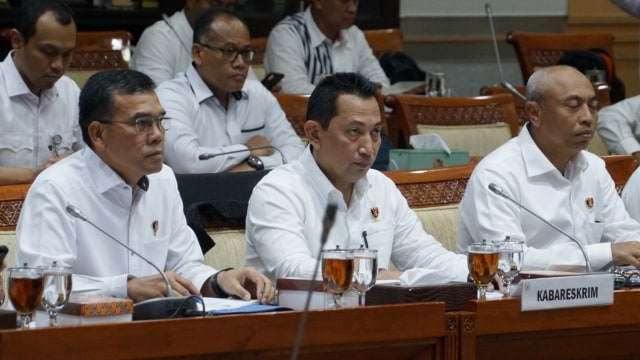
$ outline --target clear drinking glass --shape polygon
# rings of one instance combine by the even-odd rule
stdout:
[[[475,281],[478,287],[478,299],[486,300],[486,290],[487,286],[495,276],[498,267],[499,251],[498,247],[490,243],[483,242],[481,243],[475,243],[469,246],[468,253],[468,267],[470,275]]]
[[[354,265],[353,277],[351,286],[358,292],[358,302],[359,306],[365,306],[366,301],[365,300],[366,292],[373,287],[376,281],[378,271],[377,258],[377,250],[360,247],[362,248],[352,250],[353,261]]]
[[[49,315],[49,326],[57,327],[57,313],[67,304],[72,288],[72,272],[71,267],[59,266],[54,262],[52,266],[42,267],[44,287],[43,295],[41,303]]]
[[[333,302],[331,308],[340,308],[343,306],[342,301],[342,295],[350,286],[353,276],[353,270],[354,266],[352,254],[350,250],[337,248],[328,250],[326,249],[322,251],[322,276],[325,289],[332,294]]]
[[[41,300],[43,293],[43,278],[41,269],[30,267],[23,267],[17,267],[9,268],[9,298],[16,311],[21,317],[21,329],[28,329],[33,314]]]
[[[499,243],[499,257],[497,274],[500,276],[503,286],[503,294],[508,298],[511,294],[510,286],[512,282],[518,275],[522,268],[524,257],[524,242],[519,240],[506,240]]]

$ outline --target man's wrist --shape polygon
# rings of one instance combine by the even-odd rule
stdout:
[[[235,269],[233,267],[229,267],[221,270],[214,274],[212,278],[210,283],[212,291],[213,291],[216,296],[222,298],[226,298],[230,296],[219,286],[218,281],[218,277],[221,273],[227,271]]]

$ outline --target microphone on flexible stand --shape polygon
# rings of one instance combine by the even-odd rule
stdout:
[[[312,295],[314,288],[314,283],[321,261],[322,250],[328,238],[329,232],[335,221],[335,217],[337,210],[337,204],[329,203],[326,208],[322,223],[321,244],[320,249],[317,256],[315,268],[311,279],[303,312],[300,320],[292,353],[291,359],[296,360],[298,356],[299,350],[307,320]]]
[[[488,187],[492,192],[510,201],[537,218],[541,221],[554,229],[569,239],[573,242],[578,245],[579,249],[580,249],[585,260],[586,268],[586,272],[589,273],[593,272],[590,261],[586,252],[583,246],[579,241],[562,230],[555,225],[549,222],[523,205],[512,198],[503,191],[499,186],[494,183],[490,183]]]
[[[265,149],[269,148],[275,150],[280,154],[281,158],[283,164],[287,164],[286,158],[279,148],[271,145],[263,145],[265,146],[248,147],[248,148],[230,151],[217,153],[204,153],[199,155],[199,160],[207,160],[214,157],[243,152],[249,152],[253,150]]]
[[[492,14],[492,9],[490,4],[486,2],[485,7],[485,11],[488,17],[489,22],[492,36],[494,50],[498,67],[500,78],[500,85],[511,93],[526,102],[526,97],[519,92],[514,86],[504,79],[503,69],[499,52],[498,47],[494,26]]]
[[[184,315],[187,310],[197,310],[196,299],[192,296],[188,296],[174,297],[172,288],[168,279],[163,271],[162,271],[148,259],[108,233],[88,219],[78,208],[71,204],[67,204],[66,209],[67,213],[74,217],[86,222],[118,244],[137,256],[154,268],[162,277],[167,288],[167,297],[163,298],[154,298],[141,301],[134,304],[133,319],[136,320],[162,319],[178,315]],[[179,313],[180,309],[183,312]]]

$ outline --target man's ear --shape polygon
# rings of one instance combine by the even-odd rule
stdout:
[[[542,109],[538,103],[534,101],[527,101],[525,104],[524,110],[528,120],[530,121],[533,126],[538,127],[540,126],[541,119],[540,118],[540,113]]]
[[[307,120],[304,125],[304,130],[309,143],[315,148],[320,148],[320,143],[319,134],[321,130],[321,126],[320,123],[314,120]]]
[[[92,121],[89,125],[87,129],[89,137],[90,138],[94,148],[94,150],[103,149],[105,145],[104,137],[105,133],[105,125],[97,121]]]
[[[196,65],[201,65],[202,61],[201,57],[204,50],[202,46],[194,43],[192,46],[191,51],[193,60]]]
[[[10,36],[11,43],[12,49],[19,49],[23,47],[24,47],[24,38],[20,32],[16,29],[15,28],[11,29],[9,34]]]

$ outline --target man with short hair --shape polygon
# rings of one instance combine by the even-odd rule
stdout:
[[[0,185],[30,183],[42,170],[56,162],[67,154],[83,146],[78,122],[78,103],[79,89],[75,82],[64,75],[70,63],[76,43],[76,25],[70,8],[63,2],[56,0],[24,0],[16,20],[16,26],[10,33],[13,49],[0,65],[0,150]]]
[[[254,56],[254,51],[251,47],[248,27],[236,14],[224,9],[212,9],[205,12],[196,22],[194,28],[194,39],[192,48],[193,62],[184,73],[158,86],[157,93],[168,116],[175,120],[173,129],[167,134],[166,162],[178,173],[204,173],[234,171],[252,171],[272,168],[297,158],[303,152],[303,144],[287,119],[276,98],[258,81],[247,80],[248,64]],[[207,159],[201,159],[200,155],[217,155]]]
[[[640,224],[630,218],[618,194],[602,159],[584,150],[594,135],[597,118],[597,99],[591,83],[582,73],[570,66],[553,66],[537,70],[527,82],[525,111],[529,120],[519,135],[483,158],[473,172],[459,207],[461,221],[459,235],[458,252],[466,254],[469,244],[483,240],[502,240],[507,236],[525,241],[524,268],[573,271],[585,269],[585,259],[579,247],[569,238],[513,203],[489,190],[489,184],[495,184],[524,207],[543,217],[582,244],[594,270],[599,270],[612,262],[640,267]]]
[[[80,124],[87,147],[41,173],[31,187],[26,197],[17,227],[17,264],[47,265],[55,261],[60,265],[73,268],[73,291],[131,298],[135,301],[167,296],[167,289],[161,275],[146,261],[121,246],[87,222],[67,214],[68,206],[75,206],[91,222],[145,257],[165,273],[176,295],[186,296],[191,294],[222,297],[233,296],[247,300],[253,297],[266,304],[274,298],[274,288],[267,278],[252,268],[216,270],[204,264],[203,255],[194,234],[187,226],[174,172],[163,164],[164,134],[170,123],[154,91],[155,83],[143,73],[132,70],[105,70],[92,76],[83,87],[79,102]]]
[[[286,93],[309,94],[323,77],[338,72],[358,72],[379,86],[385,87],[390,85],[389,81],[360,29],[354,23],[358,5],[358,0],[313,0],[304,12],[289,16],[278,23],[269,34],[264,60],[264,65],[267,72],[277,72],[285,75],[281,82],[281,92]]]
[[[174,13],[171,17],[163,16],[163,18],[144,30],[138,41],[132,58],[131,67],[145,73],[151,77],[156,84],[174,78],[178,73],[185,72],[192,62],[191,49],[193,34],[193,27],[196,20],[204,11],[216,7],[221,7],[232,9],[235,4],[236,0],[186,0],[183,9]],[[250,78],[255,79],[255,74],[250,70]]]
[[[425,232],[415,212],[409,208],[406,200],[392,181],[381,172],[371,169],[380,145],[381,123],[380,113],[376,98],[376,86],[361,75],[352,73],[339,73],[327,77],[320,82],[309,99],[307,118],[304,128],[310,143],[303,155],[296,161],[273,170],[256,185],[250,197],[246,222],[247,247],[246,264],[255,267],[272,279],[287,277],[312,278],[317,256],[321,249],[353,249],[362,245],[378,251],[379,279],[399,278],[400,273],[388,270],[391,261],[401,272],[412,268],[430,268],[436,270],[441,281],[466,281],[468,273],[466,257],[446,250],[441,243]],[[335,222],[324,245],[320,243],[324,214],[328,204],[337,205]]]

